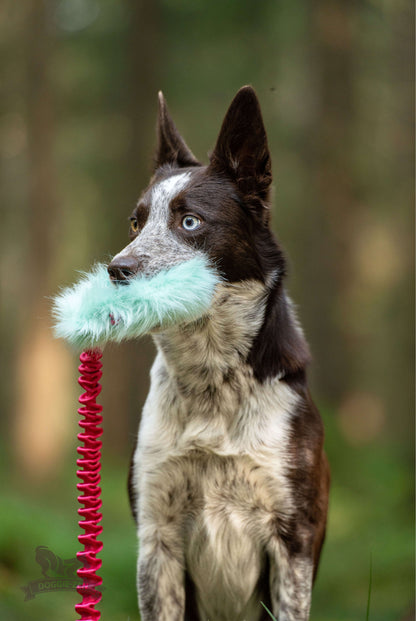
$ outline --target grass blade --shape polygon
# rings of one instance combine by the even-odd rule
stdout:
[[[367,601],[366,620],[367,621],[369,621],[370,607],[371,598],[372,582],[372,554],[370,554],[370,563],[369,582],[368,597]]]
[[[277,620],[272,613],[268,608],[262,601],[261,603],[262,605],[270,616],[274,621],[278,621]]]

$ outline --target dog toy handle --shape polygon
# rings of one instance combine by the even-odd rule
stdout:
[[[81,615],[80,620],[87,621],[99,621],[101,614],[95,607],[102,598],[101,592],[97,589],[102,583],[102,578],[96,574],[103,562],[95,556],[102,550],[103,544],[96,538],[102,533],[102,527],[99,523],[103,517],[99,511],[102,505],[100,497],[101,490],[99,486],[101,465],[100,461],[102,443],[99,439],[102,433],[101,425],[102,421],[102,406],[96,403],[96,399],[101,391],[100,381],[102,374],[101,349],[94,349],[83,352],[80,356],[81,363],[79,367],[80,376],[78,382],[85,391],[78,400],[83,405],[77,411],[83,418],[78,422],[83,431],[78,434],[78,439],[82,445],[77,448],[77,452],[81,457],[77,459],[77,477],[83,481],[77,484],[77,490],[82,493],[78,498],[79,503],[84,506],[77,511],[83,519],[79,521],[79,525],[85,532],[78,537],[79,542],[84,546],[83,550],[77,553],[77,558],[82,562],[83,566],[77,570],[77,574],[84,582],[76,588],[78,592],[82,597],[82,603],[75,605],[76,612]]]

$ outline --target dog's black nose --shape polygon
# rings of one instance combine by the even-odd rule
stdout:
[[[118,260],[117,258],[110,263],[107,268],[110,278],[114,282],[119,282],[125,284],[127,284],[129,278],[133,276],[137,273],[139,266],[139,262],[137,258],[126,256],[128,257],[120,257]]]

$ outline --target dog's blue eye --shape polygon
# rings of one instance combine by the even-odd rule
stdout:
[[[191,231],[195,230],[199,227],[201,223],[200,219],[195,216],[190,215],[186,215],[182,220],[182,227],[186,230]]]

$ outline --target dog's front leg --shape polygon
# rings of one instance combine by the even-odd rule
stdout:
[[[309,556],[301,553],[291,553],[288,547],[280,540],[274,544],[270,567],[270,589],[273,613],[278,621],[308,621],[310,609],[313,578],[313,561]]]
[[[184,573],[182,551],[178,544],[179,538],[174,535],[172,531],[167,534],[165,528],[140,528],[140,545],[137,580],[140,613],[142,621],[183,621],[185,606]]]

